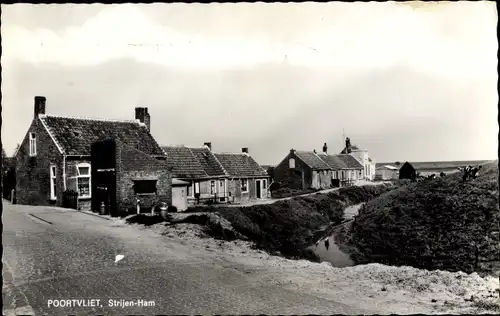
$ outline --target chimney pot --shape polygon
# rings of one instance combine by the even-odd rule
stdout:
[[[323,148],[323,151],[326,155],[327,152],[327,147],[328,149],[327,144],[325,141]]]
[[[242,147],[242,153],[247,153],[248,155],[249,151],[248,148],[244,147],[243,149]]]
[[[34,116],[37,117],[38,117],[39,114],[45,114],[46,106],[46,97],[42,96],[35,96],[34,99]]]
[[[205,147],[206,145],[209,149],[210,151],[212,148],[211,142],[205,142],[204,145]]]

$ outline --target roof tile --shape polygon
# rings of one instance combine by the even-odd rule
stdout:
[[[55,140],[63,150],[66,155],[90,155],[91,148],[91,144],[97,141],[108,139],[115,139],[129,146],[131,146],[147,154],[154,156],[163,156],[163,152],[148,130],[147,127],[137,121],[117,121],[94,119],[63,117],[49,115],[39,116]]]
[[[236,177],[267,177],[269,176],[265,170],[250,156],[244,153],[216,153],[214,154],[225,170],[228,172],[229,176]]]

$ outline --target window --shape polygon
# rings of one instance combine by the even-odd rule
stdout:
[[[134,193],[137,195],[149,195],[156,194],[157,192],[157,180],[138,180],[134,181]]]
[[[200,184],[199,182],[195,182],[194,185],[194,192],[195,194],[199,194],[200,192]]]
[[[263,181],[263,188],[266,189],[267,187],[267,182],[265,178]]]
[[[290,158],[289,161],[289,168],[295,168],[295,160],[294,158]]]
[[[79,193],[79,197],[86,198],[90,198],[91,196],[91,183],[90,164],[86,163],[81,163],[77,165],[77,192]]]
[[[215,181],[211,181],[210,184],[210,188],[211,188],[210,190],[211,194],[215,194],[216,192],[216,185]]]
[[[248,192],[248,179],[241,179],[241,191],[244,192]]]
[[[193,184],[191,183],[187,188],[187,196],[189,197],[193,197]]]
[[[52,200],[56,200],[57,195],[56,186],[56,166],[52,165],[50,167],[50,195]]]
[[[35,157],[37,153],[36,148],[36,134],[34,133],[29,133],[29,155],[33,157],[34,155]]]

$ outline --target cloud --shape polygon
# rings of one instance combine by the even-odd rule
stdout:
[[[8,23],[2,26],[3,54],[2,58],[3,130],[13,137],[3,139],[6,147],[13,149],[23,136],[32,117],[33,95],[47,95],[47,111],[52,114],[131,119],[134,106],[148,106],[152,115],[152,131],[159,142],[194,145],[210,140],[219,151],[238,151],[247,146],[260,163],[277,163],[290,148],[317,149],[326,141],[333,152],[342,146],[341,131],[344,127],[355,142],[368,149],[378,161],[406,160],[425,160],[488,159],[497,153],[497,49],[495,8],[485,2],[411,6],[392,3],[338,3],[198,5],[114,5],[92,10],[88,18],[83,19],[84,11],[61,10],[61,6],[29,8],[25,23],[17,6],[1,7]],[[59,27],[53,23],[44,28],[36,27],[35,11],[45,18],[73,11],[76,23],[67,20]]]
[[[461,73],[476,74],[495,66],[497,44],[495,30],[496,16],[491,14],[496,7],[479,2],[429,6],[426,10],[389,3],[345,3],[261,4],[163,5],[150,6],[128,5],[103,6],[102,10],[81,25],[73,26],[59,32],[47,29],[26,30],[21,25],[9,24],[2,31],[6,49],[4,54],[9,58],[16,58],[33,63],[55,62],[64,65],[94,65],[118,58],[132,58],[138,61],[155,63],[167,66],[190,68],[203,67],[251,67],[260,63],[278,63],[314,67],[332,67],[342,69],[382,69],[398,65],[406,65],[421,70],[448,76],[454,76]],[[191,21],[187,29],[181,28],[187,23],[175,18],[169,23],[170,17],[182,14],[183,18]],[[253,26],[255,31],[248,30]]]

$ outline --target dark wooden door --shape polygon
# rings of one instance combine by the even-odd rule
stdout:
[[[115,171],[107,170],[103,171],[99,170],[96,173],[96,177],[97,178],[93,179],[95,186],[95,192],[93,200],[93,211],[100,211],[103,202],[105,209],[105,213],[113,216],[117,216],[116,201],[116,176]]]

